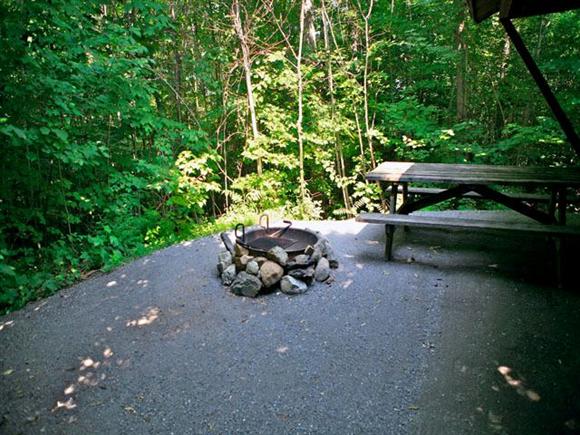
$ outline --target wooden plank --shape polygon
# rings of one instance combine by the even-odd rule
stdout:
[[[551,195],[547,194],[525,193],[506,193],[507,196],[516,199],[533,202],[543,202],[548,203],[551,199]],[[445,189],[440,188],[409,187],[407,187],[407,195],[430,195],[437,194],[445,190]],[[468,192],[463,195],[464,198],[482,199],[481,195],[475,192]],[[580,197],[577,197],[568,199],[568,202],[580,202]],[[398,191],[399,194],[404,194],[403,189],[399,188]],[[385,190],[390,194],[391,188],[390,186]]]
[[[556,236],[580,236],[580,227],[576,226],[549,225],[531,222],[509,222],[498,220],[477,219],[461,218],[448,216],[402,215],[404,214],[387,215],[379,213],[364,213],[357,216],[356,221],[368,223],[399,226],[407,226],[433,228],[454,228],[509,231],[507,232],[529,233]]]
[[[556,185],[580,187],[580,167],[562,168],[502,166],[466,164],[414,163],[410,162],[384,162],[367,174],[366,178],[370,180],[385,181],[393,183],[412,182],[436,182],[460,184],[512,184],[546,186]]]

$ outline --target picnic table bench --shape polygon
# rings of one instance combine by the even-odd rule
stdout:
[[[385,256],[388,261],[392,259],[392,245],[396,226],[412,227],[455,228],[500,231],[511,233],[525,233],[546,235],[554,241],[558,285],[562,283],[562,258],[561,239],[580,236],[580,227],[566,225],[566,210],[568,203],[567,189],[580,187],[580,168],[547,168],[483,165],[415,163],[405,162],[384,162],[367,174],[366,179],[390,183],[388,190],[390,195],[389,214],[373,213],[361,213],[356,220],[362,222],[384,224],[386,232]],[[503,205],[532,219],[526,222],[508,222],[497,220],[467,219],[458,217],[411,214],[414,212],[449,199],[468,197],[490,200]],[[525,187],[541,187],[549,189],[549,195],[535,194],[506,194],[494,187],[506,185]],[[446,189],[432,188],[409,188],[411,182],[430,183],[445,183],[452,186]],[[548,202],[548,209],[544,211],[532,206],[529,202]],[[403,199],[401,207],[397,208],[397,196],[401,192]],[[413,199],[416,194],[419,198]]]

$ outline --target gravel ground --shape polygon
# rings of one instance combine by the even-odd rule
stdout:
[[[533,244],[529,239],[507,241],[498,236],[415,230],[397,237],[394,263],[382,260],[384,236],[381,226],[344,222],[302,223],[325,233],[342,261],[332,283],[315,285],[304,295],[289,297],[277,292],[254,299],[235,297],[222,287],[215,273],[216,255],[222,247],[217,236],[177,245],[133,262],[109,274],[97,276],[0,319],[0,433],[299,433],[357,434],[364,433],[572,433],[580,424],[580,351],[574,339],[580,329],[580,299],[577,292],[550,289],[550,261],[542,241]]]

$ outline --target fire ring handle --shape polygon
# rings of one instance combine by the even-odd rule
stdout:
[[[245,227],[243,223],[238,223],[235,228],[235,235],[236,239],[241,240],[244,244],[245,242]],[[238,233],[238,228],[240,228],[241,226],[242,232],[242,236],[241,239]]]
[[[267,214],[262,214],[259,218],[258,224],[264,228],[267,229],[269,229],[269,215]],[[265,226],[262,224],[263,218],[266,218],[266,226]]]

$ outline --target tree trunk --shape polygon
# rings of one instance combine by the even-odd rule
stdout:
[[[365,59],[363,75],[363,87],[364,109],[364,113],[365,127],[368,146],[370,154],[371,162],[373,168],[376,167],[376,163],[372,135],[372,131],[370,123],[368,100],[368,81],[369,69],[370,47],[370,30],[369,21],[372,11],[374,3],[373,0],[371,0],[368,9],[367,13],[363,15],[365,31]]]
[[[464,39],[465,23],[465,8],[462,2],[456,2],[458,9],[458,26],[455,33],[455,37],[458,54],[458,57],[456,69],[456,116],[458,121],[463,121],[466,117],[467,113],[466,104],[466,90],[465,81],[467,61],[467,47]]]
[[[254,142],[259,136],[255,105],[255,99],[253,93],[253,87],[251,79],[251,63],[249,45],[247,38],[247,32],[245,32],[242,25],[239,7],[238,0],[234,0],[232,6],[232,17],[235,30],[240,42],[242,53],[242,58],[247,91],[248,106],[250,113],[252,134]],[[257,157],[257,171],[258,175],[262,175],[262,157]]]
[[[335,122],[336,106],[334,91],[334,78],[332,66],[332,51],[330,46],[329,33],[332,24],[326,10],[326,6],[324,0],[321,1],[322,10],[324,46],[326,52],[327,64],[327,79],[330,99],[331,111],[331,119],[334,126]],[[333,129],[336,159],[336,167],[345,208],[350,216],[352,208],[352,202],[348,191],[348,187],[345,183],[346,179],[346,174],[343,150],[335,129]]]
[[[303,120],[303,78],[301,65],[303,46],[306,3],[310,0],[302,0],[300,16],[300,26],[299,45],[297,55],[297,68],[298,90],[298,116],[296,124],[299,153],[299,174],[300,196],[303,203],[305,200],[306,192],[304,166],[304,157],[303,134],[302,128]]]

